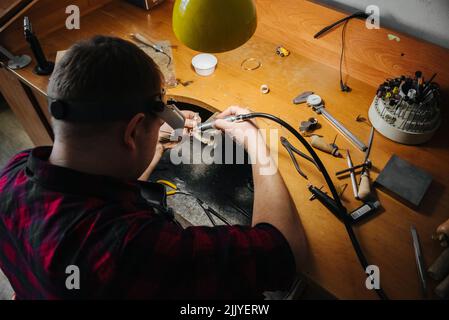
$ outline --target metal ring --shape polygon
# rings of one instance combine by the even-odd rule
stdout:
[[[250,71],[258,69],[263,64],[260,61],[255,58],[248,58],[244,60],[243,60],[241,64],[241,68],[247,71]],[[244,66],[249,62],[256,62],[256,65],[254,67],[250,67],[250,68]]]

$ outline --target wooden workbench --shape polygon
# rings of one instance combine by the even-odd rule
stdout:
[[[363,20],[351,21],[347,29],[347,43],[345,64],[352,93],[342,93],[339,89],[338,61],[341,45],[341,28],[318,40],[313,39],[313,34],[345,14],[307,1],[297,0],[272,1],[268,0],[256,0],[260,23],[255,35],[247,44],[233,51],[217,55],[219,62],[216,72],[210,77],[198,77],[191,68],[191,59],[196,53],[181,44],[175,37],[171,28],[171,15],[172,1],[166,2],[149,13],[118,0],[60,1],[40,0],[25,13],[30,16],[44,48],[50,58],[54,59],[56,51],[67,49],[77,40],[97,34],[111,35],[126,38],[133,32],[140,32],[154,39],[167,39],[177,46],[174,50],[174,60],[177,77],[184,81],[192,80],[193,84],[187,87],[179,86],[169,90],[169,94],[221,111],[230,105],[246,106],[255,111],[268,112],[280,117],[295,127],[302,121],[316,115],[304,105],[292,105],[292,99],[301,92],[311,90],[322,96],[329,111],[365,142],[368,138],[370,126],[355,121],[357,114],[365,117],[378,85],[386,78],[403,74],[412,74],[419,69],[428,77],[435,72],[446,98],[449,86],[449,50],[388,30],[367,30]],[[377,192],[384,211],[374,218],[356,227],[356,233],[369,262],[379,266],[382,286],[391,298],[415,299],[421,296],[410,232],[410,224],[416,225],[421,238],[425,260],[428,266],[442,251],[430,237],[437,225],[449,217],[449,170],[448,122],[446,117],[440,129],[431,141],[421,146],[408,146],[397,144],[376,133],[371,158],[375,167],[370,176],[374,179],[394,153],[433,174],[434,181],[420,208],[413,210],[383,193]],[[339,298],[376,299],[375,293],[366,289],[364,272],[361,268],[342,224],[317,201],[310,201],[305,181],[296,172],[287,154],[282,149],[279,156],[279,167],[297,206],[308,237],[311,255],[305,274],[309,279]],[[49,117],[45,100],[45,94],[48,78],[34,75],[30,66],[17,72],[0,68],[0,89],[22,123],[35,144],[50,144],[52,135],[48,123]],[[0,34],[0,43],[16,53],[29,52],[21,34],[21,18]],[[78,3],[82,12],[81,29],[72,31],[64,29],[66,5]],[[346,160],[319,153],[331,174],[346,167]],[[340,148],[351,150],[355,164],[362,161],[364,155],[340,135],[336,141]],[[325,184],[319,173],[310,164],[300,162],[312,183],[320,186]],[[262,67],[253,71],[242,70],[241,61],[251,57],[261,60]],[[334,138],[336,130],[319,116],[322,127],[318,132],[330,141]],[[344,195],[344,204],[351,210],[361,204],[353,200],[350,184]],[[281,43],[293,52],[288,58],[281,58],[275,55],[275,48]],[[270,85],[271,93],[262,96],[258,88],[263,84]],[[389,32],[399,36],[400,42],[387,40]],[[261,121],[261,126],[276,128],[272,123]],[[350,183],[349,179],[341,181],[334,179],[337,184]],[[292,137],[286,131],[282,130],[283,136]],[[430,290],[436,285],[430,281]]]

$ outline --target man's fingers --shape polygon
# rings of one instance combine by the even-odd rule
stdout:
[[[185,117],[187,119],[196,119],[194,118],[199,117],[198,114],[190,110],[182,110],[181,112]]]
[[[195,125],[196,125],[200,122],[198,120],[190,119],[186,119],[185,122],[184,127],[186,128],[193,129]]]
[[[199,115],[199,114],[189,110],[183,110],[181,111],[185,118],[185,127],[191,129],[196,125],[199,123],[201,123],[201,119]]]

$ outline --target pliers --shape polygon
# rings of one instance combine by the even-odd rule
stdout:
[[[176,184],[171,182],[170,181],[161,179],[162,180],[157,180],[156,182],[165,186],[166,187],[168,187],[172,190],[166,190],[166,195],[169,196],[179,193],[181,193],[180,192]]]
[[[295,167],[299,174],[307,180],[308,180],[308,178],[306,174],[302,171],[296,158],[294,154],[295,153],[316,165],[316,164],[313,158],[302,152],[292,145],[285,137],[281,137],[280,139],[281,143],[285,149],[286,149],[290,156]]]
[[[213,215],[214,216],[223,222],[228,225],[231,225],[227,219],[210,207],[202,200],[196,197],[189,193],[180,191],[175,183],[171,182],[170,181],[161,179],[156,181],[158,183],[170,188],[171,190],[166,190],[166,195],[169,196],[176,194],[181,194],[188,195],[194,197],[202,208],[213,225],[215,226],[217,225],[215,221],[212,216]]]
[[[197,201],[204,211],[213,225],[215,226],[217,225],[215,221],[212,216],[212,215],[224,222],[227,225],[231,225],[228,220],[221,215],[208,205],[202,200],[198,198],[197,197]]]

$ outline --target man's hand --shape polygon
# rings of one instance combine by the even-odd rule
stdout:
[[[166,122],[161,127],[159,133],[159,143],[162,147],[162,152],[168,149],[174,148],[180,141],[171,141],[170,138],[174,131]],[[184,135],[189,134],[194,127],[202,121],[198,114],[192,111],[188,110],[184,110],[180,112],[182,112],[185,118]]]
[[[239,122],[230,122],[223,119],[230,116],[234,116],[251,113],[251,111],[247,109],[236,106],[231,106],[216,117],[215,124],[214,123],[215,128],[220,129],[232,138],[238,143],[243,146],[248,150],[248,144],[252,142],[255,143],[254,139],[259,138],[258,127],[254,121],[250,120]]]
[[[159,131],[159,140],[157,144],[154,156],[151,162],[145,171],[139,179],[139,180],[146,181],[150,178],[149,177],[160,160],[165,150],[174,148],[179,142],[177,141],[171,141],[170,137],[174,131],[166,122],[161,127]],[[188,134],[197,124],[201,122],[201,119],[198,114],[192,111],[184,110],[180,112],[182,112],[186,119],[185,124],[184,130],[184,134]]]

